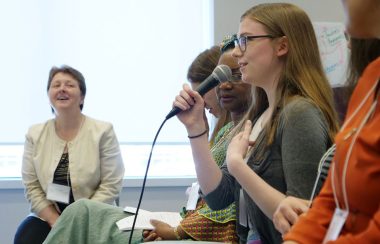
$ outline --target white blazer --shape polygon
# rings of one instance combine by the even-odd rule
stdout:
[[[31,126],[26,136],[22,166],[22,176],[25,187],[25,193],[26,197],[31,204],[31,211],[36,214],[53,202],[46,199],[46,195],[48,184],[52,182],[55,171],[60,160],[66,144],[67,144],[69,157],[69,168],[71,183],[74,199],[86,198],[112,204],[117,197],[121,189],[124,175],[124,166],[121,155],[119,144],[116,136],[114,132],[112,124],[96,120],[86,116],[81,128],[74,140],[67,142],[59,138],[55,131],[54,118],[44,123]]]

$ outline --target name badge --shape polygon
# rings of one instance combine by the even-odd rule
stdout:
[[[334,212],[334,214],[329,226],[328,230],[325,236],[323,243],[325,243],[329,241],[332,241],[337,239],[346,221],[348,215],[348,211],[347,210],[343,210],[339,208],[336,208]]]
[[[200,187],[198,183],[199,182],[194,182],[188,191],[189,195],[187,203],[186,210],[195,210],[196,208],[197,203],[199,198],[199,191]]]
[[[47,194],[47,199],[50,200],[54,201],[68,204],[69,203],[70,193],[70,188],[69,186],[61,185],[53,183],[51,183],[48,185]]]
[[[240,189],[239,198],[239,224],[245,227],[248,227],[248,216],[247,212],[246,205],[244,197],[244,194],[242,189]]]

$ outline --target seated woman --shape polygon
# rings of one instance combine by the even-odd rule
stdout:
[[[343,97],[342,97],[341,104],[347,104],[348,99],[356,85],[357,81],[364,71],[365,67],[380,56],[380,39],[361,39],[351,38],[348,44],[350,50],[349,73],[345,88],[347,88]],[[301,199],[293,197],[286,197],[279,205],[273,217],[273,221],[278,231],[283,235],[287,233],[292,225],[296,222],[301,214],[307,211],[311,202],[305,199]],[[328,150],[322,158],[320,164],[320,172],[315,183],[315,192],[310,199],[313,199],[319,192],[327,176],[335,151],[335,144],[334,147]],[[344,110],[347,108],[344,105]]]
[[[380,174],[380,112],[379,108],[380,96],[380,57],[378,53],[376,59],[366,66],[350,98],[345,121],[340,131],[336,137],[337,148],[332,168],[320,193],[313,202],[312,206],[305,215],[301,216],[285,237],[286,243],[380,243],[380,198],[379,194]],[[380,40],[380,2],[373,0],[362,1],[356,0],[343,1],[347,15],[347,31],[351,37],[364,39],[373,38]],[[363,51],[362,55],[369,55]]]
[[[149,241],[157,239],[171,240],[182,239],[193,239],[199,241],[213,241],[234,243],[238,243],[238,241],[235,229],[236,217],[236,210],[234,202],[223,210],[211,210],[202,198],[197,205],[196,210],[187,212],[184,217],[179,226],[174,228],[165,223],[153,219],[151,223],[155,226],[154,230],[148,233],[144,233],[145,238],[144,241]],[[222,54],[218,63],[227,65],[231,68],[233,76],[231,80],[221,83],[217,88],[217,94],[221,107],[228,111],[231,117],[232,121],[223,127],[219,132],[215,140],[215,144],[211,148],[211,152],[215,161],[218,166],[222,166],[225,160],[227,146],[230,139],[232,129],[237,124],[247,111],[251,100],[251,85],[242,82],[237,59],[232,56],[232,52],[236,35],[225,39],[221,46]]]
[[[221,168],[217,167],[210,152],[206,150],[207,138],[203,136],[190,140],[198,180],[205,200],[212,209],[222,209],[234,202],[239,208],[237,219],[247,229],[238,229],[239,241],[251,243],[282,243],[282,237],[273,224],[272,217],[279,203],[288,196],[308,198],[312,191],[320,159],[325,151],[331,146],[334,136],[338,129],[337,117],[333,107],[332,91],[323,70],[313,26],[307,14],[301,9],[294,5],[286,3],[269,3],[257,5],[245,12],[241,18],[238,37],[232,54],[238,59],[243,81],[255,86],[254,105],[236,128],[236,134],[230,142],[227,150],[226,163]],[[185,84],[175,100],[174,105],[184,110],[176,116],[184,124],[189,135],[197,135],[206,130],[201,120],[204,103],[202,97]]]
[[[26,136],[22,167],[22,177],[25,188],[26,197],[31,205],[31,214],[19,226],[15,236],[14,243],[42,243],[48,234],[51,228],[68,205],[81,198],[86,198],[110,204],[114,203],[121,189],[124,172],[124,167],[117,138],[111,124],[107,122],[102,122],[86,116],[82,112],[86,91],[85,79],[80,72],[70,66],[63,66],[59,68],[54,67],[50,70],[47,88],[48,95],[55,118],[41,124],[33,125],[29,130]]]
[[[44,243],[126,243],[129,238],[128,233],[119,230],[115,223],[119,220],[128,216],[129,214],[124,212],[121,208],[86,200],[80,200],[69,206],[62,214]],[[217,65],[220,55],[220,48],[215,46],[199,54],[190,67],[187,75],[191,83],[195,88],[202,81],[206,79],[213,71]],[[228,117],[220,107],[217,101],[215,89],[214,89],[205,94],[205,102],[207,107],[212,114],[220,118],[215,128],[220,128],[228,122]],[[142,232],[136,231],[133,236],[133,241],[139,244],[142,240]],[[213,135],[210,140],[213,141]]]

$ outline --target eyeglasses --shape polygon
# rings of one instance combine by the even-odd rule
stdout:
[[[231,78],[228,80],[224,81],[221,83],[220,84],[227,82],[231,83],[232,84],[239,84],[243,83],[242,79],[242,75],[239,71],[239,73],[232,73]]]
[[[234,84],[242,83],[242,74],[240,73],[235,73],[237,74],[232,74],[230,81],[229,79],[228,81]]]
[[[244,53],[246,51],[247,43],[249,40],[253,40],[259,38],[275,38],[271,35],[254,35],[250,36],[241,36],[235,39],[235,46],[238,46],[241,52]]]

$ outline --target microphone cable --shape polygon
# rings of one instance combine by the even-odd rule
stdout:
[[[157,138],[163,126],[166,122],[168,119],[169,118],[165,118],[165,119],[160,126],[155,136],[152,144],[150,153],[148,161],[146,168],[145,175],[144,175],[142,187],[138,203],[135,214],[132,226],[128,243],[131,244],[132,240],[133,233],[134,231],[135,225],[140,207],[145,188],[147,177],[148,172],[151,160],[153,149],[155,145]]]

